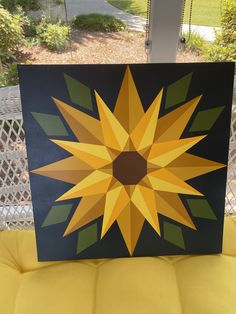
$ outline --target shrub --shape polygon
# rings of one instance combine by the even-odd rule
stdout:
[[[221,62],[226,61],[230,61],[235,62],[236,60],[236,49],[235,44],[229,44],[225,45],[222,40],[222,35],[220,34],[218,35],[216,35],[216,39],[214,44],[210,45],[209,48],[206,49],[205,53],[205,57],[206,61]]]
[[[23,29],[24,36],[27,37],[35,37],[37,36],[37,27],[39,24],[41,20],[39,20],[31,16],[27,16],[26,14],[21,7],[17,7],[15,11],[15,15],[17,15],[21,23],[21,25]]]
[[[189,33],[185,33],[184,32],[183,37],[187,39],[187,40],[185,48],[186,51],[190,51],[195,53],[199,55],[202,54],[202,53],[205,48],[207,44],[206,45],[206,40],[201,35],[196,32],[191,32],[191,34],[189,37]]]
[[[16,10],[17,6],[21,6],[22,7],[24,11],[35,10],[39,9],[40,8],[39,1],[35,0],[0,0],[0,5],[1,5],[6,9],[11,12],[13,12]]]
[[[124,23],[120,20],[113,16],[107,15],[97,14],[93,13],[95,14],[82,15],[76,16],[72,23],[74,27],[82,30],[106,32],[116,32],[121,31],[125,29],[125,27]]]
[[[23,28],[25,37],[36,37],[37,35],[37,28],[40,22],[41,21],[39,21],[32,17],[28,17],[28,22],[24,24]]]
[[[50,22],[50,18],[48,16],[44,15],[42,15],[41,19],[36,26],[36,33],[38,36],[42,36],[40,35],[45,32],[47,28],[47,26]]]
[[[207,61],[236,61],[236,0],[225,0],[224,10],[222,17],[222,30],[216,34],[216,39],[214,43],[207,49],[205,53],[205,57]]]
[[[0,6],[0,39],[1,37],[0,44],[0,48],[1,54],[5,54],[5,55],[9,54],[14,53],[23,42],[24,40],[23,26],[23,22],[20,15],[14,15],[10,13],[6,10]]]
[[[17,69],[17,65],[16,63],[12,63],[6,71],[0,74],[0,87],[2,87],[16,85],[19,83],[18,73]]]
[[[51,50],[60,51],[64,49],[68,46],[70,34],[70,30],[69,26],[62,25],[61,21],[56,24],[44,24],[44,21],[38,26],[37,31],[38,35],[41,41],[47,48]]]
[[[225,0],[225,4],[224,11],[221,22],[222,22],[222,40],[223,40],[225,44],[235,44],[236,46],[236,1],[234,0]]]

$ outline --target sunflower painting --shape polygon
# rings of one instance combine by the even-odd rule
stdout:
[[[233,68],[232,64],[153,65],[148,65],[20,66],[21,89],[26,137],[37,240],[38,254],[40,260],[55,260],[68,259],[203,253],[221,252],[230,117]]]

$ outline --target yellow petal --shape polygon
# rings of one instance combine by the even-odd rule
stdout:
[[[174,140],[179,139],[182,134],[184,130],[199,102],[202,96],[199,96],[181,106],[162,117],[158,120],[156,129],[155,140],[156,141],[160,142]]]
[[[135,85],[129,66],[127,67],[119,93],[115,107],[114,114],[119,121],[125,129],[129,134],[134,129],[141,118],[144,114],[143,107]]]
[[[149,180],[151,186],[154,190],[161,191],[176,193],[194,195],[198,195],[202,196],[202,194],[198,191],[182,180],[180,179],[165,168],[162,168],[149,173],[147,177]]]
[[[163,91],[162,89],[161,91],[141,119],[138,124],[133,131],[130,136],[135,148],[140,151],[153,144],[155,132],[156,130],[157,121],[160,108]]]
[[[112,161],[111,155],[106,147],[102,145],[99,145],[83,143],[65,141],[57,140],[50,140],[54,143],[61,147],[75,156],[92,167],[92,168],[97,169],[105,166],[111,163]]]
[[[121,151],[123,150],[128,140],[129,136],[128,134],[120,123],[104,102],[97,92],[95,91],[96,100],[100,118],[100,122],[102,127],[104,142],[105,145],[113,149]]]
[[[196,136],[198,137],[194,137],[177,140],[169,141],[160,143],[156,143],[152,145],[148,158],[148,162],[161,167],[164,167],[181,155],[186,151],[195,145],[204,138],[207,136]]]
[[[57,201],[67,200],[70,199],[86,196],[95,195],[99,194],[106,193],[112,180],[112,175],[99,170],[95,170],[89,175],[84,179],[68,191],[56,200]]]
[[[120,214],[117,219],[117,222],[121,232],[122,236],[129,251],[130,255],[132,255],[136,246],[145,220],[143,216],[137,208],[131,203],[129,203],[126,207]]]
[[[160,235],[160,228],[158,219],[157,214],[157,206],[155,196],[155,192],[151,189],[140,185],[136,185],[132,194],[131,199],[132,202],[144,217],[158,234]]]
[[[226,165],[213,161],[203,158],[186,153],[185,153],[173,161],[168,165],[168,170],[183,180],[187,180],[219,169],[226,167]]]
[[[103,215],[104,209],[105,200],[105,196],[103,195],[94,195],[92,196],[87,196],[82,198],[73,215],[67,227],[63,236],[66,236],[94,220]]]
[[[104,236],[112,225],[119,215],[124,209],[129,202],[129,197],[123,185],[122,185],[118,183],[115,187],[107,192],[106,197],[104,214],[102,228],[101,237],[105,237]]]
[[[32,170],[31,172],[39,175],[48,177],[74,184],[76,184],[83,179],[89,175],[93,170],[93,169],[86,164],[80,160],[73,156],[68,158],[67,158],[36,169]]]
[[[191,228],[195,230],[196,230],[196,228],[192,220],[182,202],[177,194],[164,192],[159,192],[159,190],[156,194],[157,210],[158,214],[160,214]]]
[[[96,119],[80,111],[53,97],[52,98],[53,100],[57,106],[66,121],[77,138],[78,140],[86,143],[97,144],[103,143],[103,139],[102,132],[99,120]]]

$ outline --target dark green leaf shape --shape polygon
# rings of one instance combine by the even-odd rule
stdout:
[[[48,114],[35,112],[31,112],[31,113],[40,126],[48,136],[68,136],[68,133],[63,124],[59,116]]]
[[[185,249],[185,245],[183,237],[182,230],[180,227],[175,225],[168,222],[164,222],[163,229],[164,227],[164,239],[169,242],[183,249]]]
[[[189,74],[183,77],[177,81],[168,86],[166,96],[165,108],[168,108],[180,103],[186,100],[188,91],[191,81],[192,77],[192,73],[189,73]]]
[[[190,210],[193,216],[196,217],[208,219],[215,220],[217,219],[212,209],[207,200],[203,199],[188,199],[187,202]]]
[[[73,205],[71,204],[68,204],[64,205],[60,205],[52,206],[47,216],[42,225],[42,227],[50,226],[56,224],[61,223],[66,221]]]
[[[93,107],[90,89],[88,87],[77,80],[74,79],[68,75],[64,74],[65,81],[66,83],[70,98],[73,103],[78,105],[82,107],[91,111],[93,111]]]
[[[94,223],[86,228],[80,231],[79,231],[78,235],[77,250],[77,254],[81,253],[83,251],[92,245],[98,240],[97,231],[97,223]]]
[[[218,119],[224,108],[224,106],[222,107],[218,107],[202,111],[198,112],[191,126],[189,131],[191,132],[200,131],[206,131],[211,129],[216,121]]]

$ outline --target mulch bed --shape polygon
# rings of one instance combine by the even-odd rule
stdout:
[[[40,45],[26,46],[22,48],[22,59],[31,61],[32,63],[43,64],[89,64],[124,63],[144,63],[148,60],[144,48],[144,34],[136,32],[101,33],[95,32],[89,32],[73,31],[72,38],[69,48],[64,51],[59,53],[50,51],[46,48]],[[178,53],[177,62],[202,62],[202,57],[193,54],[184,52],[186,53]]]

